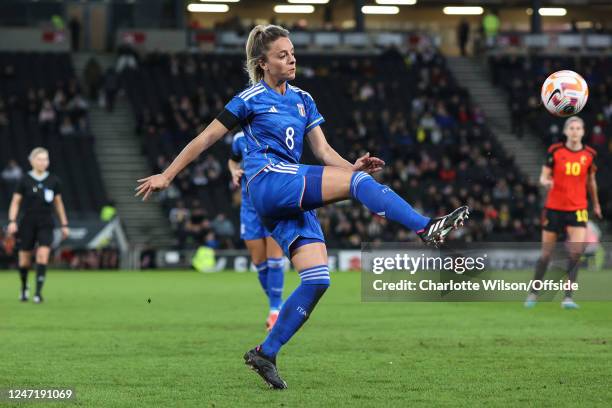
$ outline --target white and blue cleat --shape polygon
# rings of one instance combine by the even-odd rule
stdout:
[[[530,293],[524,303],[524,307],[530,309],[536,306],[537,302],[537,295],[533,293]]]
[[[574,302],[572,298],[567,297],[561,302],[561,306],[563,309],[572,310],[578,309],[581,307],[576,303]]]

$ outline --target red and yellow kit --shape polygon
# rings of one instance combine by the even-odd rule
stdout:
[[[583,145],[582,149],[575,151],[571,150],[562,143],[557,143],[549,146],[547,159],[545,165],[552,169],[553,186],[549,193],[545,204],[545,208],[554,210],[565,211],[569,211],[586,210],[588,206],[587,199],[587,176],[595,172],[597,168],[595,163],[596,151],[589,146]]]

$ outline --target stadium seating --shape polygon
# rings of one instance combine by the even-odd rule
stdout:
[[[58,175],[63,181],[63,195],[70,218],[96,216],[100,208],[107,199],[93,147],[94,140],[87,127],[86,102],[79,97],[79,87],[76,81],[69,53],[16,53],[2,52],[0,56],[0,171],[4,169],[9,160],[16,160],[23,171],[28,171],[30,167],[27,156],[34,146],[43,146],[49,149],[51,161],[50,170]],[[0,180],[0,209],[4,212],[7,208],[14,185]],[[48,107],[49,121],[43,121],[41,111],[46,100],[50,101]]]
[[[409,201],[431,216],[440,215],[464,202],[474,209],[472,223],[455,238],[467,240],[517,240],[537,237],[539,220],[538,189],[528,184],[491,134],[479,109],[471,103],[468,92],[456,84],[440,55],[432,51],[402,55],[392,49],[377,56],[351,55],[298,55],[298,75],[294,84],[311,93],[326,121],[323,127],[332,145],[351,162],[367,151],[384,159],[388,165],[381,177]],[[134,108],[143,147],[155,171],[162,170],[184,145],[223,108],[224,104],[246,84],[242,54],[163,54],[153,53],[144,57],[138,69],[124,72],[122,80]],[[229,175],[226,166],[231,140],[229,136],[178,178],[164,202],[183,242],[190,236],[194,242],[207,241],[224,246],[239,245],[236,232],[231,240],[220,240],[214,236],[216,214],[224,213],[238,226],[238,193],[233,193],[233,208],[229,213]],[[414,240],[415,236],[379,217],[372,217],[361,205],[346,202],[317,211],[331,248],[357,248],[363,241],[399,241]],[[303,162],[316,163],[306,148]]]
[[[564,119],[552,116],[541,106],[540,97],[541,86],[547,76],[556,71],[566,69],[573,70],[583,75],[589,86],[589,100],[583,111],[579,114],[586,122],[586,133],[584,141],[598,151],[597,163],[600,175],[598,179],[600,199],[604,213],[612,214],[612,179],[600,176],[612,172],[612,127],[609,123],[612,119],[612,58],[601,56],[517,56],[500,55],[490,57],[489,64],[494,82],[499,85],[503,85],[508,93],[508,101],[516,119],[525,119],[546,146],[564,139],[562,130]]]

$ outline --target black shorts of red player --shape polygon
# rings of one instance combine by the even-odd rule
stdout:
[[[542,219],[541,223],[543,230],[560,234],[565,233],[567,227],[586,227],[588,219],[588,210],[585,209],[573,211],[562,211],[545,208],[542,213]]]

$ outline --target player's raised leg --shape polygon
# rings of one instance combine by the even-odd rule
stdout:
[[[323,203],[326,204],[351,198],[358,200],[374,213],[397,222],[417,233],[425,243],[435,245],[444,241],[445,236],[454,229],[462,225],[469,215],[469,209],[465,206],[460,207],[448,215],[432,219],[419,214],[412,206],[387,186],[379,183],[367,173],[362,171],[352,171],[341,167],[324,166],[322,174],[322,193]]]

